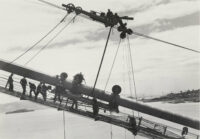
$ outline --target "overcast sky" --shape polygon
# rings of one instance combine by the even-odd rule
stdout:
[[[193,49],[200,50],[199,45],[199,37],[200,22],[199,18],[200,12],[200,3],[196,0],[104,0],[73,0],[69,1],[63,0],[50,0],[48,1],[58,5],[65,3],[73,3],[88,11],[92,10],[105,12],[110,8],[113,12],[117,12],[122,16],[126,15],[134,17],[134,21],[128,21],[128,26],[135,31],[181,45]],[[163,93],[168,93],[172,91],[177,91],[191,89],[199,89],[200,80],[200,65],[199,54],[158,42],[131,35],[130,40],[137,91],[138,95],[157,95]],[[87,85],[93,85],[107,36],[108,30],[104,25],[86,19],[78,16],[73,23],[62,32],[55,41],[51,43],[49,47],[43,51],[32,61],[27,66],[36,70],[52,75],[56,75],[63,71],[68,73],[71,80],[74,74],[81,72],[85,75]],[[0,53],[0,58],[8,61],[12,60],[32,45],[42,37],[54,26],[61,20],[66,13],[59,9],[51,7],[36,0],[0,0],[0,34],[1,38]],[[126,39],[121,42],[119,52],[107,90],[109,91],[113,84],[118,84],[122,85],[123,89],[126,94],[130,94],[129,85],[127,62],[126,58],[128,54],[127,47],[127,41]],[[115,52],[119,41],[119,33],[115,30],[113,30],[99,80],[98,85],[99,88],[104,88]],[[17,61],[18,64],[22,65],[44,45],[48,40],[52,38],[53,34],[29,53]],[[65,25],[74,16],[70,14],[57,31]]]

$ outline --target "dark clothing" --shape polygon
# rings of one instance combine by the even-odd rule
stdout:
[[[77,89],[77,87],[80,85],[73,83],[72,85],[71,92],[75,95],[79,95],[80,94]],[[71,99],[73,102],[71,108],[73,108],[75,104],[75,109],[79,108],[78,107],[78,105],[77,100],[73,99]]]
[[[137,130],[138,132],[136,121],[137,120],[133,117],[129,117],[129,124],[131,128],[130,127],[131,132],[135,135],[137,135]]]
[[[27,80],[24,78],[22,78],[20,82],[21,85],[23,90],[22,95],[25,95],[26,90]]]
[[[12,76],[9,76],[8,82],[9,86],[9,91],[13,91],[13,80]]]
[[[9,77],[5,87],[6,89],[9,84],[9,91],[12,91],[13,93],[13,82],[12,73]]]
[[[35,84],[29,82],[30,92],[29,91],[29,96],[32,97],[32,91],[35,95],[36,93],[36,88]]]
[[[41,93],[43,97],[44,101],[46,101],[47,93],[48,87],[44,84],[43,84],[41,89]]]
[[[93,115],[96,117],[97,116],[99,111],[99,107],[96,99],[93,99]]]
[[[109,102],[109,106],[111,111],[115,111],[115,112],[119,113],[118,105],[116,100],[120,97],[119,95],[112,93],[110,98],[111,98]]]
[[[37,100],[38,94],[41,93],[42,89],[42,84],[40,83],[37,87],[35,95],[35,100]]]
[[[182,134],[182,136],[184,136],[188,134],[188,128],[187,127],[183,127]]]
[[[57,85],[55,88],[55,92],[54,101],[55,103],[58,96],[58,100],[60,101],[61,104],[61,94],[64,93],[65,90],[64,87],[63,88],[61,84]]]

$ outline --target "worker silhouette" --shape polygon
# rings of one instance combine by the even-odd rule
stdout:
[[[58,81],[57,86],[56,84],[55,90],[54,103],[55,103],[57,99],[57,97],[61,105],[62,102],[61,95],[62,94],[66,93],[65,92],[64,83],[66,80],[68,76],[69,75],[65,72],[62,72],[59,77],[57,74],[56,78]]]
[[[109,105],[110,111],[114,111],[118,113],[119,113],[118,104],[117,103],[117,99],[121,98],[120,97],[119,95],[121,92],[121,87],[118,85],[114,85],[112,88],[112,93],[110,97]]]
[[[72,84],[71,92],[75,95],[81,95],[81,93],[78,89],[78,86],[79,88],[84,80],[85,80],[83,74],[81,73],[79,73],[75,75],[73,79]],[[78,109],[78,105],[77,100],[73,99],[72,100],[73,102],[71,108],[74,108],[75,105],[75,109]]]
[[[183,127],[181,135],[184,137],[188,134],[188,127]]]
[[[63,92],[64,88],[63,87],[63,83],[61,83],[65,81],[61,81],[60,77],[59,76],[58,74],[56,77],[56,78],[58,81],[57,85],[55,87],[54,92],[55,90],[54,103],[57,101],[57,98],[61,104],[62,99],[61,101],[61,93]],[[63,78],[62,80],[64,80]]]
[[[30,82],[29,81],[30,92],[29,93],[29,97],[32,97],[32,91],[35,95],[36,93],[36,85]]]
[[[7,88],[8,84],[9,86],[9,91],[13,92],[14,91],[13,88],[14,88],[13,83],[13,73],[10,74],[12,75],[10,75],[6,84],[5,88]]]
[[[128,116],[129,120],[130,129],[129,130],[135,135],[137,135],[138,129],[137,130],[138,127],[136,123],[136,119],[134,117]]]
[[[98,116],[99,110],[98,102],[96,98],[93,98],[93,106],[92,104],[93,108],[92,106],[93,110],[93,114],[95,121],[98,120]]]
[[[35,95],[35,100],[37,100],[37,98],[40,92],[41,94],[42,90],[42,82],[40,82],[37,87]]]
[[[43,100],[46,101],[47,91],[48,89],[46,85],[44,84],[46,83],[42,83],[41,93],[43,97]]]
[[[20,81],[21,87],[22,85],[22,91],[23,89],[21,99],[25,99],[24,98],[26,91],[26,89],[27,81],[25,77],[23,77]]]

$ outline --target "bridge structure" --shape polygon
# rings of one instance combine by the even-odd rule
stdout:
[[[47,102],[40,98],[36,99],[30,98],[27,94],[24,99],[27,100],[44,105],[51,107],[57,108],[58,110],[62,110],[67,111],[100,121],[108,123],[125,128],[126,129],[133,133],[134,131],[131,126],[128,119],[134,115],[122,113],[118,116],[114,116],[110,115],[109,102],[111,96],[102,91],[104,90],[95,89],[94,92],[98,100],[98,104],[100,111],[98,115],[96,116],[93,115],[92,104],[93,106],[93,101],[92,87],[87,86],[82,84],[78,89],[81,93],[81,95],[75,95],[70,92],[72,85],[72,81],[65,81],[64,86],[67,93],[61,95],[63,99],[62,103],[54,103],[53,99],[54,93],[52,92],[48,92]],[[190,118],[154,108],[143,104],[122,98],[118,98],[117,102],[120,106],[125,108],[143,113],[156,117],[163,119],[189,127],[195,129],[199,130],[200,121],[192,119]],[[138,130],[137,135],[143,136],[148,138],[163,139],[177,139],[182,138],[181,133],[182,131],[178,129],[172,127],[139,117],[134,116],[136,120],[138,126]],[[36,82],[44,82],[52,86],[56,86],[59,81],[56,77],[53,77],[43,73],[39,72],[17,65],[13,64],[0,60],[0,69],[4,71],[28,78],[29,79]],[[20,98],[22,95],[20,87],[19,82],[15,83],[19,86],[16,91],[12,92],[4,88],[2,82],[5,85],[8,77],[6,76],[0,78],[1,83],[0,92]],[[70,100],[77,100],[79,105],[78,109],[72,109],[71,106],[73,102]],[[188,139],[198,139],[200,136],[192,133],[188,133]],[[87,110],[83,109],[87,106]],[[108,113],[104,112],[107,111]]]
[[[72,89],[73,85],[72,81],[67,80],[63,81],[63,86],[66,92],[61,94],[62,98],[62,102],[58,103],[54,102],[52,98],[55,94],[52,92],[48,92],[48,96],[46,101],[41,98],[35,99],[25,95],[23,99],[51,107],[57,108],[58,110],[62,110],[67,111],[100,121],[113,124],[114,125],[122,127],[128,130],[134,134],[132,135],[139,135],[144,136],[148,138],[161,139],[178,139],[183,138],[182,131],[172,127],[145,119],[141,117],[137,117],[127,113],[119,113],[119,116],[113,116],[109,114],[111,110],[109,106],[110,101],[113,97],[104,91],[96,88],[96,84],[103,61],[111,31],[112,28],[116,28],[120,33],[120,39],[124,39],[128,36],[133,34],[141,36],[165,43],[195,52],[199,53],[199,51],[194,50],[178,45],[164,41],[151,37],[140,34],[131,30],[123,20],[133,20],[133,17],[124,16],[120,16],[116,13],[112,13],[109,9],[107,13],[100,13],[93,11],[88,12],[84,10],[78,6],[76,7],[72,4],[62,4],[62,7],[57,6],[43,0],[38,0],[50,5],[61,9],[68,12],[68,14],[75,13],[76,16],[81,15],[89,17],[91,20],[99,22],[110,28],[103,54],[100,64],[95,83],[93,87],[81,84],[81,85],[76,87],[76,91],[80,93],[77,95],[73,94]],[[200,121],[186,117],[173,113],[155,108],[121,97],[117,97],[115,101],[119,106],[130,110],[139,112],[178,124],[184,127],[191,128],[196,130],[200,130]],[[3,60],[0,60],[0,70],[15,74],[29,79],[36,82],[43,82],[51,86],[55,87],[60,83],[59,79],[37,71],[29,69],[24,66],[20,66],[13,63],[19,58],[24,55],[22,54],[11,62],[7,62]],[[22,93],[18,90],[11,92],[4,88],[0,86],[0,92],[8,94],[13,96],[20,97],[22,96]],[[192,139],[199,139],[199,135],[194,134],[189,132],[185,138]],[[50,32],[34,45],[25,52],[24,54],[30,50],[34,47],[44,38],[54,30],[65,18],[64,17],[59,24],[54,27]],[[100,109],[99,113],[94,115],[93,110],[94,105],[98,105],[99,109]],[[72,106],[73,100],[77,101],[79,106],[77,109],[73,109],[70,105]],[[131,118],[136,120],[136,125],[134,128],[131,122]],[[5,83],[8,77],[1,77],[1,81]],[[42,51],[49,43],[41,49]],[[93,101],[98,99],[97,103]],[[85,107],[89,108],[86,110],[83,108]],[[107,115],[106,111],[109,113]]]

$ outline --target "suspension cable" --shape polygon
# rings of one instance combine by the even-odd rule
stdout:
[[[42,47],[41,48],[38,52],[29,59],[24,65],[26,65],[32,61],[41,51],[48,47],[51,42],[62,32],[63,32],[66,27],[73,21],[74,21],[75,17],[76,19],[76,14],[62,29],[50,40],[46,43],[47,44]]]
[[[133,81],[134,85],[134,88],[136,101],[137,103],[137,91],[136,86],[135,75],[133,65],[132,54],[130,44],[129,35],[127,35],[128,46],[130,59],[131,68]],[[138,111],[138,115],[139,117],[139,113]]]
[[[119,49],[121,41],[121,38],[118,44],[118,45],[114,58],[111,68],[109,74],[108,78],[106,82],[105,88],[104,89],[104,93],[106,89],[109,81],[110,79],[111,74],[116,60]]]
[[[130,60],[131,68],[133,81],[134,85],[134,88],[136,100],[137,102],[137,92],[136,89],[137,91],[136,86],[135,78],[133,65],[132,54],[130,45],[129,36],[127,36],[128,45]]]
[[[112,28],[111,26],[109,30],[109,31],[106,42],[105,46],[101,60],[98,71],[96,77],[94,85],[92,91],[93,97],[96,98],[94,91],[96,86],[96,85],[99,75],[101,68],[104,58],[107,47],[110,36]]]
[[[150,36],[140,33],[133,31],[133,34],[144,37],[150,39],[161,42],[175,46],[186,50],[192,51],[198,53],[200,53],[200,51],[188,48],[177,44],[166,41],[156,38]],[[54,7],[57,8],[64,10],[65,10],[65,8],[58,6],[49,2],[42,0],[38,0],[44,3]],[[93,21],[95,21],[90,18],[86,16],[82,15],[81,16],[89,20]],[[118,27],[113,27],[116,28]]]
[[[61,20],[58,24],[55,25],[57,26],[55,26],[46,34],[38,41],[33,45],[30,47],[24,52],[18,56],[13,60],[8,64],[11,64],[20,58],[24,55],[29,51],[35,47],[38,45],[36,44],[38,44],[44,39],[58,27],[65,19],[69,14],[67,13]]]
[[[128,75],[127,76],[129,85],[128,85],[131,96],[132,97],[133,97],[133,93],[131,92],[133,92],[132,87],[131,76],[128,76],[131,74],[130,67],[131,67],[130,62],[130,57],[128,45],[129,44],[125,45],[125,49],[126,47],[124,55],[126,56],[125,59],[126,57],[125,61],[126,60],[125,62],[127,67],[127,71]],[[134,111],[133,114],[134,116]]]
[[[110,125],[110,139],[113,139],[113,132],[112,129],[113,131],[112,126],[112,122]]]
[[[110,139],[113,139],[113,132],[112,123],[110,123]],[[110,111],[110,115],[111,117],[111,113]],[[112,120],[112,119],[111,118],[111,120]]]
[[[65,126],[65,111],[63,109],[63,121],[64,133],[64,139],[66,139],[66,135]]]
[[[166,41],[156,38],[150,36],[140,33],[137,32],[133,32],[134,35],[135,33],[135,35],[144,37],[150,39],[164,43],[177,47],[187,50],[192,51],[198,53],[200,53],[200,51],[188,48],[177,44]]]

